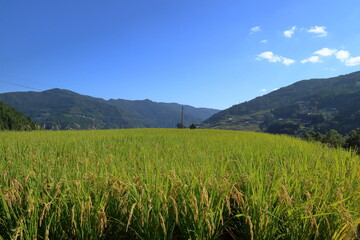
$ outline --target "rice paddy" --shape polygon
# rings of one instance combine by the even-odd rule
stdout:
[[[331,149],[316,143],[311,143],[285,136],[278,136],[260,133],[211,130],[146,129],[127,130],[0,132],[0,239],[252,239],[356,239],[360,234],[360,159],[356,154],[340,149]]]

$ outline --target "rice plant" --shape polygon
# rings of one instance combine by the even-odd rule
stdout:
[[[331,149],[316,143],[310,143],[285,136],[278,136],[260,133],[213,130],[145,129],[130,129],[132,130],[0,132],[0,238],[5,239],[356,239],[360,236],[360,159],[355,153],[339,149]]]

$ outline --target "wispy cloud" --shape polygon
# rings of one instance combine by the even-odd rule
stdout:
[[[308,58],[301,61],[301,63],[309,63],[307,62],[312,63],[318,63],[323,62],[320,58],[319,56],[312,56]]]
[[[293,26],[292,28],[283,32],[283,35],[288,38],[291,38],[293,35],[296,29],[296,26]]]
[[[269,61],[270,62],[276,63],[279,62],[283,64],[288,66],[296,62],[295,61],[295,60],[281,56],[277,55],[270,51],[265,51],[267,52],[263,52],[259,54],[258,54],[256,59],[259,60],[265,59]]]
[[[326,28],[328,27],[322,26],[316,26],[312,27],[306,32],[316,34],[317,37],[323,37],[327,36],[327,33]]]
[[[252,27],[250,30],[250,34],[251,34],[261,31],[261,30],[260,26],[254,26],[256,27]]]
[[[314,54],[318,54],[317,55],[325,57],[330,56],[336,53],[337,51],[337,49],[336,49],[323,48],[319,50],[314,52]]]
[[[335,71],[333,72],[338,71],[334,68],[330,67],[331,68],[327,67],[323,69],[329,71]]]
[[[259,42],[263,44],[268,43],[268,40],[266,39],[262,40]]]
[[[268,90],[264,88],[259,90],[259,91],[263,93],[266,93],[267,91]]]

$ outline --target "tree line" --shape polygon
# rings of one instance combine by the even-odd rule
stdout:
[[[305,134],[304,140],[305,139],[311,141],[317,141],[327,145],[331,147],[342,147],[348,149],[352,149],[358,153],[359,155],[360,153],[360,128],[356,128],[358,129],[353,130],[347,135],[342,135],[337,131],[333,129],[328,132],[325,134],[318,132],[309,133]]]

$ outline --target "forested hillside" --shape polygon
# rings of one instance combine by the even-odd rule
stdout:
[[[36,126],[34,122],[30,119],[19,112],[13,108],[0,101],[0,130],[32,130],[36,129]]]
[[[41,92],[15,92],[0,94],[0,100],[13,107],[29,117],[44,129],[107,129],[130,128],[175,128],[180,121],[182,105],[174,103],[159,103],[148,100],[134,101],[124,100],[120,99],[107,101],[103,99],[79,94],[68,90],[60,89],[52,89]],[[200,123],[218,111],[214,109],[198,108],[188,106],[184,106],[184,115],[185,125],[196,124]]]
[[[184,106],[184,125],[188,126],[194,123],[200,123],[211,116],[219,111],[219,110],[204,108],[197,108],[187,105],[183,106],[179,104],[175,103],[162,103],[154,102],[150,100],[142,100],[132,101],[120,99],[112,99],[108,101],[111,105],[117,106],[125,111],[125,112],[134,117],[141,120],[145,125],[147,127],[174,128],[180,121],[181,117],[181,110]]]
[[[42,92],[18,92],[1,94],[0,99],[28,116],[45,129],[90,129],[113,128],[123,128],[136,127],[138,123],[134,120],[132,120],[123,112],[119,109],[107,104],[105,100],[82,95],[70,91],[59,89],[54,89]]]
[[[214,115],[204,122],[206,126],[212,128],[264,131],[275,133],[294,134],[298,134],[315,131],[326,132],[331,129],[335,129],[343,134],[347,134],[352,130],[360,127],[360,72],[354,72],[354,73],[326,79],[315,79],[299,81],[289,86],[279,89],[268,94],[240,104],[231,107]]]

